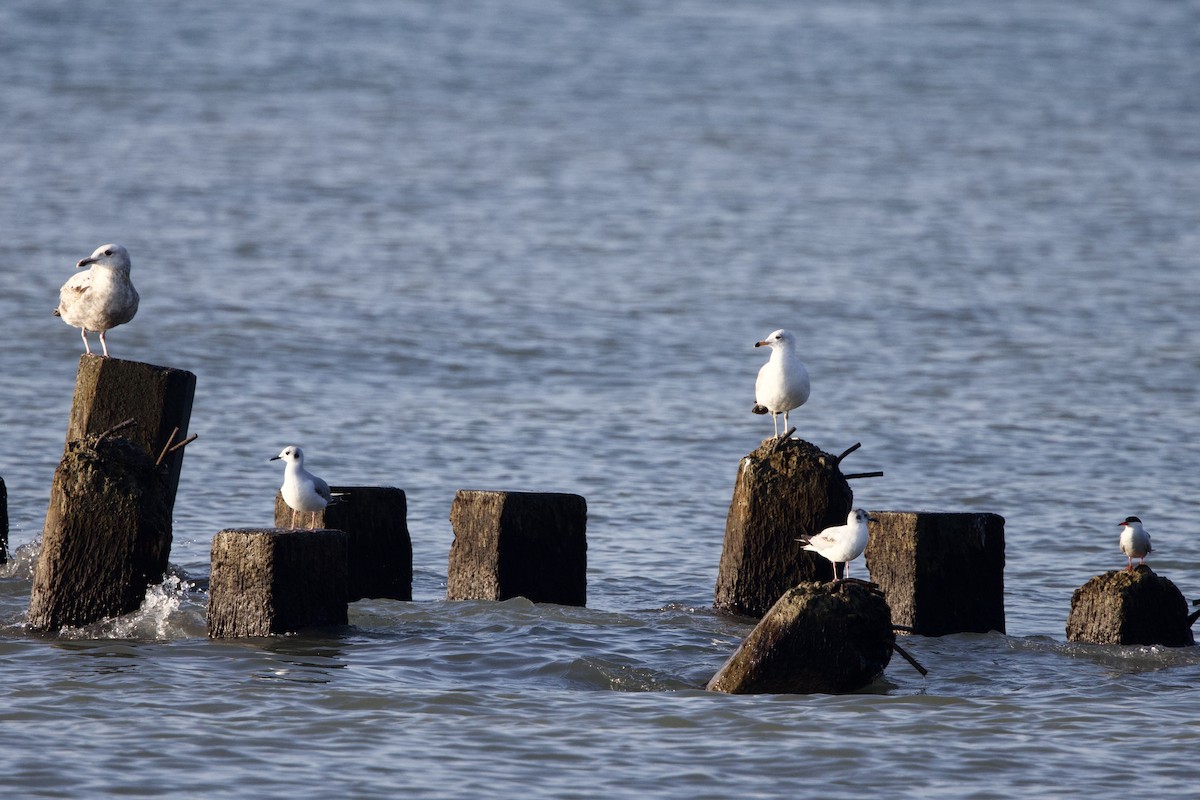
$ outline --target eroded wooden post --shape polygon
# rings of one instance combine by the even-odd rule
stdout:
[[[136,362],[84,354],[80,359],[76,386],[66,438],[68,442],[108,430],[128,419],[136,421],[133,426],[122,431],[122,437],[134,442],[153,458],[157,458],[174,431],[174,442],[187,438],[197,376],[188,371]],[[183,449],[178,449],[162,458],[170,477],[170,500],[172,507],[183,460]]]
[[[461,490],[456,494],[450,516],[455,537],[449,552],[448,599],[503,600],[520,596],[536,602],[581,606],[586,604],[586,503],[583,497],[572,494],[480,491]]]
[[[148,586],[164,579],[172,540],[172,513],[184,450],[165,448],[173,433],[187,430],[196,376],[184,371],[84,354],[81,358],[64,455],[55,473],[30,599],[29,624],[34,629],[55,630],[65,626],[80,626],[137,610]]]
[[[209,638],[261,636],[294,632],[309,628],[347,624],[348,618],[347,578],[347,534],[337,530],[228,529],[215,534],[212,544],[207,621]]]
[[[1156,574],[1147,565],[1138,565],[1134,570],[1111,571],[1094,577],[1073,593],[1066,629],[1067,640],[1101,644],[1187,646],[1195,644],[1186,600],[1174,583]]]
[[[834,583],[805,582],[787,590],[707,684],[708,690],[732,693],[839,693],[859,690],[880,676],[889,663],[895,640],[886,600],[862,581],[853,580]]]
[[[366,598],[412,599],[412,546],[406,518],[406,493],[399,488],[382,486],[335,486],[330,488],[339,501],[316,513],[315,527],[340,530],[347,533],[349,597],[351,602]],[[277,528],[291,528],[293,513],[283,500],[281,492],[276,492],[274,519]],[[312,518],[309,513],[297,514],[297,524],[306,527]]]
[[[1003,587],[1004,553],[1004,518],[992,513],[962,513],[873,511],[865,557],[872,581],[882,589],[892,610],[892,622],[920,635],[933,636],[964,632],[1005,631]]]
[[[804,551],[796,538],[806,534],[816,534],[828,526],[844,524],[853,502],[853,493],[840,470],[838,457],[825,453],[811,443],[798,439],[768,440],[741,460],[727,520],[715,595],[716,608],[756,617],[764,615],[784,593],[801,582],[830,580],[834,577],[832,563],[816,554]]]

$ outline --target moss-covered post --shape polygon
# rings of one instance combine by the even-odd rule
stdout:
[[[750,616],[761,617],[785,592],[803,581],[830,581],[834,576],[832,564],[817,554],[804,551],[796,537],[818,533],[826,527],[843,524],[852,505],[854,495],[839,468],[839,457],[824,452],[809,442],[796,439],[768,439],[740,462],[727,522],[715,594],[716,608]]]
[[[1174,583],[1154,573],[1149,566],[1139,565],[1132,570],[1115,570],[1094,577],[1073,593],[1066,629],[1067,640],[1101,644],[1187,646],[1195,644],[1186,600]]]
[[[122,437],[135,443],[156,460],[167,441],[182,442],[187,436],[197,377],[189,371],[137,362],[84,354],[80,358],[75,391],[66,438],[66,443],[108,430],[128,419],[136,421],[133,426],[122,431]],[[172,507],[183,460],[183,448],[167,453],[162,460],[170,476],[169,488]]]
[[[41,630],[56,630],[64,626],[80,626],[137,610],[148,586],[163,580],[166,571],[172,538],[173,507],[183,455],[183,447],[167,448],[169,442],[185,443],[196,377],[185,371],[85,354],[81,360],[63,457],[55,473],[30,599],[29,626]]]
[[[709,682],[706,689],[731,693],[836,693],[858,691],[881,675],[888,664],[895,641],[886,600],[864,582],[849,580],[836,583],[802,583],[785,592]]]

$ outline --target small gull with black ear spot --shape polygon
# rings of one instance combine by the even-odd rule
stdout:
[[[802,543],[804,550],[815,552],[834,563],[836,580],[836,563],[845,563],[844,577],[849,578],[849,563],[863,553],[868,541],[868,523],[874,520],[866,510],[860,508],[850,511],[845,525],[829,527],[812,537],[801,537],[795,540]]]
[[[322,510],[332,503],[337,502],[326,481],[304,469],[304,453],[299,446],[287,446],[278,455],[268,460],[285,460],[285,473],[281,491],[284,501],[292,510],[291,527],[295,527],[297,511],[311,513],[310,529],[315,528],[315,512]]]

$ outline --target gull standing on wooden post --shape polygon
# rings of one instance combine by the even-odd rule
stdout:
[[[1132,558],[1140,558],[1140,564],[1144,565],[1145,556],[1152,552],[1151,542],[1149,533],[1143,528],[1141,520],[1135,516],[1129,516],[1119,524],[1122,528],[1119,540],[1120,549],[1128,558],[1127,572],[1133,569]]]
[[[873,520],[866,510],[860,508],[850,511],[845,525],[829,527],[813,537],[801,537],[795,540],[802,543],[804,550],[815,552],[833,563],[836,577],[836,564],[845,563],[844,577],[849,578],[849,563],[863,553],[868,541],[868,522]]]
[[[80,328],[86,352],[91,354],[87,336],[88,331],[98,332],[104,356],[109,357],[104,334],[107,330],[130,321],[138,310],[139,296],[130,279],[130,258],[125,248],[117,244],[105,244],[96,249],[90,256],[77,262],[77,268],[89,267],[88,271],[74,275],[60,288],[60,302],[53,315],[61,317],[68,325]]]
[[[788,412],[801,406],[808,400],[810,393],[810,381],[807,369],[796,353],[796,340],[794,334],[784,328],[773,332],[765,339],[756,343],[755,347],[767,346],[771,348],[769,360],[761,367],[756,380],[755,391],[756,404],[751,411],[758,414],[771,413],[775,429],[775,438],[779,438],[778,416],[781,412],[784,417],[784,431],[788,432]]]
[[[334,501],[329,485],[322,479],[304,469],[304,454],[299,446],[288,446],[277,455],[268,460],[285,460],[285,477],[281,489],[282,496],[285,502],[292,510],[291,527],[295,527],[296,511],[311,512],[310,529],[315,528],[315,514]]]

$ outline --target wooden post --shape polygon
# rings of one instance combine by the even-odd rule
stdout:
[[[1067,640],[1101,644],[1187,646],[1195,644],[1188,613],[1188,603],[1178,588],[1169,580],[1157,575],[1147,565],[1139,565],[1133,570],[1111,571],[1094,577],[1073,593],[1066,629]]]
[[[29,623],[33,629],[55,630],[65,625],[78,626],[134,611],[141,605],[147,586],[161,581],[166,571],[172,537],[172,513],[183,456],[182,447],[165,448],[171,438],[188,426],[196,376],[186,371],[84,354],[81,358],[63,457],[55,473],[31,595]]]
[[[171,516],[173,485],[165,467],[159,467],[135,444],[122,438],[92,436],[69,443],[54,476],[42,543],[34,575],[28,618],[31,629],[53,631],[66,626],[80,626],[135,611],[141,605],[148,586],[161,581],[167,568],[172,534]]]
[[[175,443],[186,438],[197,378],[188,371],[117,359],[85,354],[80,357],[76,386],[66,438],[68,442],[105,431],[128,419],[134,419],[134,425],[122,431],[122,436],[137,444],[154,460],[177,428]],[[170,501],[172,508],[183,459],[183,448],[168,453],[163,460],[170,477]]]
[[[785,592],[803,581],[825,581],[834,578],[832,563],[816,554],[804,551],[796,538],[808,534],[815,534],[830,526],[844,524],[853,502],[853,493],[840,471],[838,457],[825,453],[810,443],[799,439],[767,440],[740,462],[727,522],[715,594],[715,607],[735,613],[758,617],[767,612]]]
[[[858,691],[881,675],[888,664],[895,641],[886,600],[863,581],[849,580],[836,583],[805,582],[785,592],[705,687],[710,690],[733,693],[836,693]]]
[[[212,543],[207,620],[209,638],[260,636],[298,631],[307,628],[347,624],[348,619],[347,580],[347,535],[342,531],[331,530],[227,529],[215,535]]]
[[[7,500],[6,487],[3,478],[0,478],[0,565],[7,562],[9,530],[9,523],[7,511]]]
[[[450,517],[455,537],[449,552],[448,599],[502,600],[520,596],[536,602],[583,606],[586,600],[586,503],[583,497],[573,494],[473,491],[462,490],[457,493],[452,505]]]
[[[406,496],[403,490],[393,487],[351,486],[335,486],[330,489],[340,500],[316,514],[316,527],[343,531],[347,534],[349,597],[351,602],[366,598],[412,599],[412,546],[406,519]],[[277,528],[291,527],[292,511],[283,500],[281,493],[277,492],[275,500],[274,521]],[[296,522],[306,527],[312,517],[309,513],[298,513]]]
[[[963,632],[1005,631],[1003,588],[1004,552],[1004,519],[992,513],[956,513],[871,511],[870,535],[865,555],[871,578],[882,589],[892,610],[892,622],[920,635],[935,636]]]

